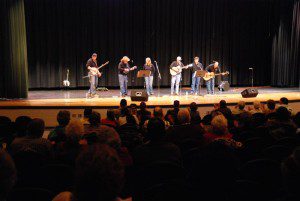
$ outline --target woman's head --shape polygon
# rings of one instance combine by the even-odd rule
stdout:
[[[224,135],[228,133],[228,122],[226,118],[222,115],[218,115],[216,116],[212,119],[211,124],[214,134],[220,135]]]

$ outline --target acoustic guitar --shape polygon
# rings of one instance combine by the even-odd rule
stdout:
[[[178,66],[170,68],[170,74],[173,76],[177,75],[181,73],[183,69],[187,69],[193,66],[192,64],[188,64],[190,65],[182,66],[184,67]]]
[[[215,74],[214,72],[206,72],[203,78],[206,82],[207,81],[215,77],[215,76],[222,75],[228,75],[229,73],[227,70],[226,72],[220,73]]]

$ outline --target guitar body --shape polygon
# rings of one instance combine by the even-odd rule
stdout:
[[[127,74],[131,71],[137,69],[137,66],[133,66],[135,67],[129,68],[124,69],[123,73],[126,74]]]
[[[216,74],[213,72],[209,72],[205,73],[204,77],[202,78],[206,81],[207,81],[213,78],[218,75],[227,75],[230,73],[227,71],[225,72]]]
[[[189,65],[183,67],[179,66],[174,67],[170,68],[170,74],[173,76],[180,74],[182,71],[182,69],[186,69],[193,66],[191,65],[193,64],[189,64]]]

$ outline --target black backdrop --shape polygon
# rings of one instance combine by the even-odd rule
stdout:
[[[168,66],[178,55],[182,55],[184,64],[192,62],[193,56],[199,56],[202,63],[207,66],[212,60],[217,60],[221,63],[223,70],[230,70],[229,82],[233,85],[249,85],[249,67],[255,67],[255,85],[269,85],[271,81],[271,55],[273,37],[278,28],[282,7],[291,5],[294,1],[286,0],[25,0],[25,5],[27,36],[29,83],[29,88],[52,88],[61,87],[61,83],[65,76],[66,69],[70,68],[70,79],[72,87],[88,86],[88,81],[80,78],[86,74],[85,63],[94,51],[99,54],[99,62],[111,61],[109,65],[103,69],[104,76],[100,79],[100,86],[118,86],[117,73],[117,65],[122,55],[127,55],[134,60],[134,64],[140,66],[144,63],[145,56],[158,61],[163,78],[160,84],[168,86],[170,81]],[[190,85],[190,72],[186,70],[183,76],[183,85]],[[142,85],[141,80],[135,85]],[[135,77],[135,72],[130,75]]]

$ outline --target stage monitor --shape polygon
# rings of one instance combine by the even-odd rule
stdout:
[[[245,90],[241,92],[242,97],[245,98],[249,98],[256,97],[258,94],[258,90],[254,88],[249,88],[245,89]]]
[[[147,90],[131,90],[131,101],[148,101],[148,95],[146,91]]]

